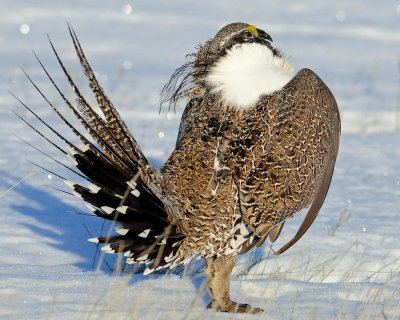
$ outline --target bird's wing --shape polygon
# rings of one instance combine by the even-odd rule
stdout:
[[[317,91],[320,96],[321,101],[328,106],[329,113],[331,117],[329,122],[330,126],[330,143],[327,156],[327,160],[325,164],[324,173],[318,190],[315,195],[312,203],[303,221],[294,237],[274,254],[278,255],[286,251],[292,246],[304,235],[316,218],[327,194],[331,182],[339,147],[339,140],[341,128],[341,122],[338,107],[335,98],[329,89],[321,79],[312,71],[308,69],[302,69],[298,74],[304,77],[310,77],[315,86],[317,83]]]

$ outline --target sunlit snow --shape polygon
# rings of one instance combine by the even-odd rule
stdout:
[[[400,4],[396,1],[274,1],[270,0],[240,1],[205,0],[201,1],[129,1],[123,0],[19,1],[3,0],[0,4],[0,206],[0,319],[7,319],[258,319],[399,319],[400,275],[400,132]],[[87,215],[90,211],[71,191],[56,174],[78,183],[79,178],[20,140],[17,136],[65,164],[71,165],[70,160],[40,137],[14,115],[13,110],[52,138],[56,138],[11,96],[10,91],[69,138],[73,138],[25,77],[20,68],[26,71],[54,104],[67,116],[71,116],[31,53],[33,49],[61,88],[71,98],[72,92],[62,74],[47,39],[48,34],[72,76],[94,103],[75,55],[65,21],[72,23],[87,56],[106,91],[151,161],[159,166],[167,159],[174,146],[183,105],[170,110],[165,106],[160,109],[159,93],[175,69],[187,61],[185,55],[194,52],[198,44],[208,40],[225,24],[238,21],[249,22],[267,31],[297,69],[307,67],[315,71],[331,89],[339,104],[342,116],[342,136],[338,160],[331,188],[320,214],[306,235],[289,251],[278,257],[272,253],[294,235],[304,214],[289,221],[277,243],[270,248],[268,244],[239,258],[231,285],[234,300],[250,303],[265,310],[264,314],[255,316],[217,314],[206,309],[209,298],[206,294],[202,261],[195,262],[177,274],[147,276],[109,271],[120,264],[113,255],[103,256],[88,239],[97,237],[103,228],[102,220]],[[45,172],[26,160],[47,168],[52,172]]]

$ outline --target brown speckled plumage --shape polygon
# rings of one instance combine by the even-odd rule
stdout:
[[[186,129],[171,156],[161,170],[165,178],[164,193],[177,194],[175,201],[187,210],[180,212],[180,218],[187,237],[180,250],[186,254],[201,252],[207,256],[224,255],[235,235],[231,231],[237,223],[245,223],[251,230],[248,236],[254,243],[267,235],[270,229],[280,224],[300,210],[309,206],[320,189],[327,161],[336,155],[337,147],[330,146],[339,137],[338,114],[332,96],[317,76],[311,70],[303,69],[284,89],[270,96],[262,97],[255,108],[240,113],[231,108],[218,105],[219,98],[211,95],[205,99],[197,98],[189,102]],[[247,242],[243,244],[246,249],[253,244]],[[218,161],[218,170],[214,168],[215,161]],[[238,248],[236,253],[242,252]]]
[[[295,237],[276,253],[281,253],[293,245],[307,230],[314,220],[325,198],[332,176],[339,145],[340,125],[339,113],[334,97],[319,77],[309,69],[302,69],[282,88],[270,94],[261,94],[255,104],[242,109],[228,103],[207,78],[214,66],[232,48],[250,43],[267,48],[273,57],[282,58],[280,51],[272,47],[270,35],[245,23],[235,23],[222,28],[215,37],[204,44],[190,61],[176,71],[163,91],[163,101],[174,105],[179,99],[190,98],[182,117],[175,149],[160,171],[152,167],[96,79],[73,30],[70,31],[77,54],[95,97],[104,115],[105,120],[95,113],[82,95],[54,50],[67,79],[77,95],[77,108],[66,98],[48,75],[65,102],[100,147],[93,144],[75,129],[39,91],[64,122],[85,145],[84,149],[79,149],[39,118],[32,110],[23,105],[69,145],[69,151],[64,150],[49,140],[58,149],[73,158],[76,166],[83,174],[73,171],[92,183],[87,188],[66,180],[76,193],[93,207],[93,213],[103,218],[118,221],[117,235],[97,238],[90,241],[108,244],[102,250],[109,252],[124,252],[128,263],[147,263],[147,273],[160,268],[171,268],[199,253],[206,259],[207,282],[212,300],[210,307],[219,311],[255,313],[262,310],[230,301],[229,278],[237,256],[262,243],[269,237],[272,242],[277,239],[286,220],[304,208],[310,208]],[[277,67],[288,68],[284,63]]]

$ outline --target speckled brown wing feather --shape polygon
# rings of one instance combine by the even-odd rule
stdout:
[[[308,76],[317,82],[318,90],[322,104],[324,104],[326,108],[330,113],[329,123],[331,127],[329,136],[330,140],[330,145],[328,150],[326,163],[321,184],[315,196],[311,206],[306,216],[294,237],[280,249],[275,254],[279,255],[287,250],[297,242],[305,233],[314,221],[318,214],[327,194],[332,178],[339,147],[339,140],[341,128],[341,122],[338,107],[335,99],[331,92],[322,80],[310,70],[306,70],[302,71]]]
[[[339,115],[335,99],[321,79],[312,70],[302,69],[286,87],[269,97],[264,97],[255,110],[242,114],[245,125],[240,127],[240,138],[233,138],[238,141],[236,154],[240,157],[233,157],[229,162],[232,170],[236,170],[235,179],[238,186],[242,217],[258,236],[263,238],[278,225],[302,209],[311,206],[307,215],[294,238],[277,253],[281,253],[285,251],[301,238],[315,219],[324,200],[329,187],[338,150],[340,127]]]

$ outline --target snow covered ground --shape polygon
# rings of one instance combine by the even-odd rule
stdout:
[[[203,319],[270,318],[275,319],[400,319],[400,235],[400,132],[400,1],[368,2],[359,0],[345,1],[226,1],[207,0],[199,1],[137,1],[75,0],[66,2],[2,0],[0,4],[0,232],[0,319]],[[113,274],[104,262],[96,272],[95,247],[85,240],[101,230],[102,220],[73,212],[86,212],[79,200],[44,186],[66,189],[58,179],[28,163],[28,159],[55,170],[61,169],[18,139],[16,135],[38,146],[67,163],[54,149],[48,146],[13,114],[13,110],[39,125],[9,94],[10,90],[55,126],[59,125],[55,116],[26,80],[18,66],[23,66],[53,102],[61,104],[59,98],[50,86],[31,53],[32,49],[39,55],[63,89],[70,92],[52,54],[46,38],[49,34],[67,66],[79,83],[84,84],[68,33],[65,21],[72,23],[95,70],[148,157],[158,164],[162,163],[172,150],[182,109],[174,113],[163,108],[159,115],[159,92],[173,71],[185,61],[184,55],[193,51],[196,45],[212,37],[221,26],[236,21],[253,23],[270,33],[276,45],[289,55],[297,68],[308,67],[318,73],[335,94],[342,113],[342,141],[334,179],[323,209],[311,229],[290,251],[279,257],[273,256],[267,245],[240,258],[232,282],[233,298],[265,309],[265,313],[258,316],[218,314],[205,310],[208,299],[205,290],[201,263],[193,264],[181,276]],[[303,215],[291,220],[274,248],[278,248],[293,235]],[[113,266],[114,260],[107,256],[107,263]]]

